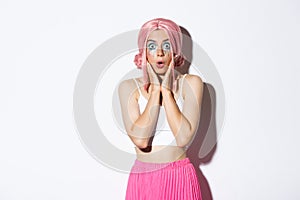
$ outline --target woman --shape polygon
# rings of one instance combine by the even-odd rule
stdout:
[[[128,135],[134,144],[137,157],[130,173],[126,193],[126,200],[144,200],[148,199],[161,200],[187,200],[202,199],[201,196],[200,186],[196,174],[195,169],[186,155],[186,151],[193,139],[199,123],[201,105],[203,90],[203,82],[199,76],[179,73],[174,69],[183,65],[184,61],[184,57],[181,52],[182,42],[182,34],[179,26],[172,21],[162,18],[158,18],[146,22],[141,28],[138,38],[139,52],[135,57],[135,63],[137,67],[143,70],[143,77],[135,78],[122,81],[119,86],[119,95],[124,125]]]

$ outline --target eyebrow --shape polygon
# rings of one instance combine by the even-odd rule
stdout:
[[[147,40],[147,42],[152,41],[152,42],[156,42],[156,41],[152,39],[148,39],[150,40]],[[167,41],[168,39],[169,41],[168,37],[167,39],[164,39],[163,42]]]

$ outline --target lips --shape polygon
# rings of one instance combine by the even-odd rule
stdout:
[[[161,61],[157,61],[159,62],[156,62],[156,66],[159,68],[163,68],[165,66],[165,62]]]

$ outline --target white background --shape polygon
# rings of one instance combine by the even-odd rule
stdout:
[[[299,67],[300,26],[299,2],[295,0],[268,1],[264,0],[232,1],[150,1],[143,3],[139,1],[106,1],[102,3],[94,1],[13,1],[4,0],[0,2],[0,89],[1,93],[0,116],[0,200],[10,200],[71,199],[75,200],[88,199],[124,199],[128,174],[120,173],[103,166],[90,155],[81,143],[75,128],[72,110],[74,84],[81,66],[90,53],[103,42],[117,34],[139,28],[144,22],[156,17],[170,18],[189,31],[194,41],[201,45],[216,65],[222,79],[226,96],[226,117],[216,153],[210,163],[200,167],[208,182],[214,199],[228,200],[239,199],[245,200],[256,199],[299,199],[300,163],[298,159],[299,127]]]

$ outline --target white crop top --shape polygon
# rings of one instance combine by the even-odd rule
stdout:
[[[160,106],[159,114],[155,130],[154,129],[155,133],[151,146],[159,145],[163,145],[178,146],[176,142],[175,138],[169,126],[166,115],[165,110],[163,106]],[[142,94],[139,86],[138,83],[134,77],[134,81],[136,82],[137,87],[139,91],[139,98],[138,102],[141,114],[143,112],[146,106],[148,101]],[[180,84],[180,93],[178,99],[176,99],[176,102],[180,110],[181,111],[182,111],[184,100],[182,96],[182,84],[184,79],[187,74],[184,74]],[[189,146],[185,146],[186,149]]]

